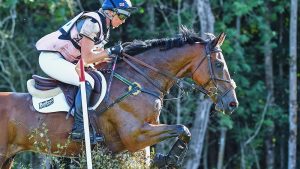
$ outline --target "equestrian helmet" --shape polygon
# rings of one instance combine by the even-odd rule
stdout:
[[[110,10],[114,11],[118,14],[126,15],[128,18],[131,14],[131,11],[137,8],[133,7],[132,8],[132,4],[130,0],[104,0],[103,4],[102,5],[102,9],[105,10]]]

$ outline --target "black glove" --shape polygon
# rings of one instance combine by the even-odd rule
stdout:
[[[123,49],[122,45],[120,44],[118,45],[117,45],[107,49],[108,54],[109,56],[114,55],[120,55],[122,53]]]

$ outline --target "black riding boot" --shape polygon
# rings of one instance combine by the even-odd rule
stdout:
[[[83,118],[83,114],[81,98],[81,90],[79,89],[76,95],[75,102],[74,122],[73,129],[72,128],[71,138],[75,141],[82,141],[84,138],[84,129]],[[85,83],[86,85],[86,89],[87,105],[89,105],[90,99],[92,92],[92,87],[89,82],[86,81]]]

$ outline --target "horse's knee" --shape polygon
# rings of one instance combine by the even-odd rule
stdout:
[[[176,129],[177,127],[178,137],[178,138],[186,143],[189,143],[191,138],[191,134],[189,130],[186,126],[182,125],[177,125]]]
[[[136,130],[128,133],[127,134],[127,135],[122,138],[123,145],[124,145],[129,152],[135,152],[147,146],[148,146],[147,136],[143,134],[139,134],[141,133],[139,129]]]

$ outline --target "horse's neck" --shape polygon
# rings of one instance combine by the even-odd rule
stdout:
[[[180,48],[175,48],[165,51],[162,52],[157,49],[153,49],[153,53],[151,50],[143,55],[139,56],[140,59],[146,63],[156,68],[162,72],[167,72],[175,77],[186,65],[192,61],[193,57],[193,53],[191,49],[193,47],[190,45],[186,45]],[[172,86],[174,81],[170,78],[163,76],[164,75],[159,76],[153,75],[155,76],[151,77],[151,73],[148,73],[151,79],[155,80],[161,87],[163,90],[168,91]]]

